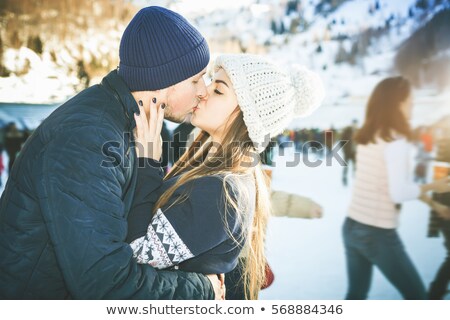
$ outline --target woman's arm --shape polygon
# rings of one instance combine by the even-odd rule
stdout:
[[[136,124],[136,128],[134,132],[135,144],[135,150],[138,157],[138,168],[136,192],[134,196],[132,206],[127,218],[128,226],[128,231],[126,241],[130,242],[145,233],[147,227],[151,220],[153,208],[160,195],[155,191],[162,185],[163,177],[163,173],[160,162],[162,151],[161,131],[163,126],[164,112],[161,106],[158,107],[154,100],[149,106],[150,119],[147,118],[142,101],[138,102],[140,113],[134,115]]]
[[[410,180],[409,163],[409,145],[405,139],[401,139],[389,143],[386,147],[384,155],[388,174],[388,188],[390,196],[395,203],[400,203],[409,200],[416,199],[420,196],[421,192],[420,186],[411,182]]]
[[[149,224],[146,234],[132,242],[131,246],[138,263],[149,264],[159,269],[171,267],[189,259],[196,257],[218,246],[234,237],[239,239],[241,228],[236,211],[229,206],[226,211],[223,199],[224,189],[222,180],[218,175],[200,178],[190,182],[185,186],[179,188],[173,197],[174,201],[184,190],[190,190],[188,200],[172,206],[169,205],[159,209]],[[238,250],[234,256],[228,256],[227,259],[237,259]],[[195,270],[199,272],[209,272],[212,270]],[[239,245],[235,243],[234,248]]]
[[[422,185],[415,184],[411,182],[409,177],[410,173],[408,164],[409,162],[409,145],[405,139],[400,139],[388,144],[385,150],[385,157],[388,175],[389,192],[393,201],[397,203],[418,198],[426,203],[428,203],[423,196],[430,191],[441,193],[450,192],[450,178],[448,177],[426,184]]]
[[[128,225],[128,229],[126,241],[129,243],[134,240],[145,234],[152,217],[152,210],[160,195],[159,189],[163,182],[163,171],[161,167],[161,162],[158,162],[150,158],[144,158],[138,158],[138,168],[136,189],[130,211],[127,218]]]
[[[292,193],[285,192],[283,191],[273,190],[271,194],[272,214],[273,216],[278,217],[305,218],[303,219],[321,218],[323,210],[321,206],[309,198],[305,197]]]
[[[432,198],[425,194],[420,195],[420,200],[421,200],[427,204],[432,210],[436,212],[439,217],[445,220],[450,220],[450,207],[444,205],[438,202],[433,200]]]

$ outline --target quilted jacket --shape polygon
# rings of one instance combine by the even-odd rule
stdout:
[[[127,234],[127,216],[135,193],[137,162],[131,133],[135,125],[133,115],[138,109],[134,98],[116,71],[112,71],[101,83],[85,90],[58,108],[39,126],[28,140],[15,163],[0,201],[0,299],[196,299],[212,299],[214,294],[209,280],[203,275],[179,271],[157,271],[148,265],[138,265],[134,259],[132,249],[125,241]]]

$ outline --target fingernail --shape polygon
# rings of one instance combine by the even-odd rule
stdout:
[[[153,97],[152,102],[156,104],[157,100],[155,97]]]
[[[138,102],[139,106],[141,106],[142,108],[143,104],[142,100],[139,100]]]
[[[165,109],[166,106],[165,103],[162,103],[161,105],[161,109]]]

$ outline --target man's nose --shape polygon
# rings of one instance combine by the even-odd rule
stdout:
[[[204,79],[201,79],[199,82],[199,88],[197,94],[198,98],[201,100],[207,100],[208,96],[208,92]]]

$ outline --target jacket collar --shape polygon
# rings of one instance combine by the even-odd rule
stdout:
[[[135,100],[127,86],[121,77],[118,75],[117,70],[113,70],[106,76],[102,80],[101,84],[111,90],[116,98],[122,106],[128,119],[130,131],[137,127],[134,119],[134,113],[140,112],[138,106]]]

